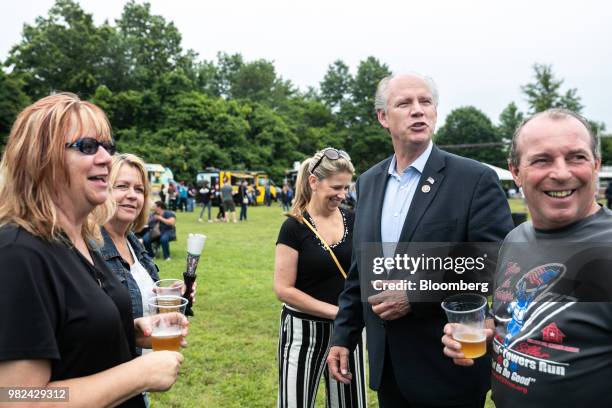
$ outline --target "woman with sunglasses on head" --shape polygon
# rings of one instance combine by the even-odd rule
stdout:
[[[0,278],[0,387],[68,387],[70,406],[103,406],[144,407],[143,391],[167,390],[175,382],[183,357],[178,352],[162,351],[135,358],[135,346],[145,347],[150,345],[151,324],[156,317],[132,319],[130,296],[93,247],[95,242],[100,242],[99,232],[90,214],[95,208],[109,203],[108,177],[112,155],[115,150],[107,117],[97,106],[80,100],[76,95],[63,93],[42,98],[19,114],[10,133],[0,167]],[[180,317],[186,335],[186,318]]]
[[[353,214],[340,208],[340,203],[344,200],[354,172],[354,168],[347,153],[333,148],[325,148],[303,162],[297,176],[294,203],[279,233],[276,248],[274,286],[277,297],[283,302],[280,325],[278,354],[279,374],[278,406],[282,408],[313,407],[321,374],[325,377],[327,406],[340,407],[366,407],[363,349],[361,341],[350,357],[350,368],[354,378],[350,384],[344,385],[330,377],[325,363],[331,340],[334,320],[338,311],[338,298],[344,287],[345,271],[349,270],[352,248]]]

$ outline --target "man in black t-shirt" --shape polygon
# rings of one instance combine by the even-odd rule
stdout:
[[[612,212],[598,205],[595,196],[600,159],[596,139],[587,121],[571,111],[553,109],[538,114],[527,120],[518,128],[513,139],[509,164],[516,184],[523,189],[532,219],[513,230],[506,238],[500,251],[492,312],[496,326],[492,341],[492,396],[498,408],[520,407],[524,408],[596,406],[612,406],[612,397],[608,383],[612,375],[612,343],[609,338],[612,327],[612,306],[610,302],[608,277],[612,262],[609,248],[612,241]],[[452,340],[448,325],[443,340],[445,354],[461,365],[471,365],[474,361],[462,358],[458,343]]]

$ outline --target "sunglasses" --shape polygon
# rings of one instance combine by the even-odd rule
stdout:
[[[346,152],[342,150],[338,150],[334,148],[328,148],[323,151],[323,153],[319,159],[312,168],[311,172],[309,173],[314,174],[315,169],[319,166],[325,156],[327,158],[330,160],[337,160],[342,157],[350,162],[350,156]]]
[[[82,153],[86,155],[94,155],[97,153],[99,146],[102,146],[110,155],[114,155],[116,152],[116,146],[113,142],[109,141],[99,141],[96,139],[87,137],[85,138],[80,138],[75,141],[71,143],[66,143],[65,146],[67,148],[76,149]]]

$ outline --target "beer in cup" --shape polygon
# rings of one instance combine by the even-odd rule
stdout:
[[[487,350],[486,344],[485,323],[487,300],[485,297],[477,294],[466,293],[451,296],[443,301],[441,305],[447,316],[449,322],[452,328],[452,337],[461,344],[461,350],[466,358],[476,358],[485,355]]]
[[[154,351],[166,350],[177,351],[180,349],[183,316],[188,300],[181,297],[173,296],[154,296],[149,299],[148,304],[151,315],[150,317],[152,326],[152,347]]]
[[[152,337],[152,347],[153,351],[160,351],[164,350],[175,351],[179,351],[180,347],[181,339],[181,327],[167,327],[161,328],[157,330],[153,330]]]
[[[185,290],[185,286],[183,280],[173,279],[163,279],[155,282],[154,285],[153,290],[156,295],[160,295],[173,296],[179,297],[183,296]]]

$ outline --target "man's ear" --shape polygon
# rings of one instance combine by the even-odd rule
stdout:
[[[386,129],[390,128],[389,127],[386,116],[386,112],[383,110],[378,110],[377,113],[377,117],[380,124]]]
[[[522,187],[519,175],[519,168],[514,166],[510,160],[508,160],[508,166],[509,170],[511,173],[515,183],[519,188]]]

